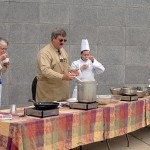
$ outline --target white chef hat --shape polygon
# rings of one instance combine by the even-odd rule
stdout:
[[[90,52],[89,44],[87,39],[82,39],[81,46],[81,52],[85,50],[89,50]]]

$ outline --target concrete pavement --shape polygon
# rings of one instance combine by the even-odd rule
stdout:
[[[127,140],[125,135],[123,136],[113,138],[108,140],[109,141],[110,149],[111,150],[150,150],[150,126],[143,128],[138,130],[134,132],[129,133],[129,147],[127,147]],[[102,141],[104,142],[98,142],[82,146],[82,150],[108,150],[108,148],[106,142],[107,141]],[[79,150],[79,147],[76,148],[72,150]]]

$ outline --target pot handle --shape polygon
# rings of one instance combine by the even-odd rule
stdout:
[[[37,102],[31,99],[29,99],[28,102],[32,102],[35,106],[36,103]]]

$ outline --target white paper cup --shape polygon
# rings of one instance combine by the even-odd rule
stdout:
[[[15,114],[16,112],[16,105],[14,104],[13,103],[10,107],[10,112],[11,114]]]
[[[8,63],[9,62],[9,58],[5,58],[7,59],[3,60],[3,63]]]

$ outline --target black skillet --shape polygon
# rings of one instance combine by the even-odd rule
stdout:
[[[55,102],[37,102],[33,100],[29,99],[28,101],[33,103],[35,107],[35,109],[39,110],[43,110],[56,109],[58,107],[59,103]]]

